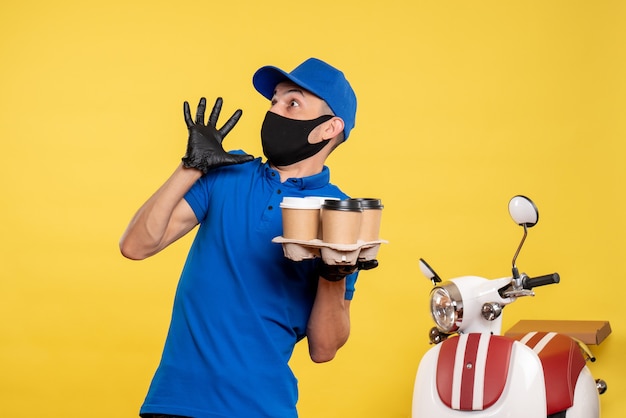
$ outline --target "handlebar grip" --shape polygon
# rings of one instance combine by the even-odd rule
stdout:
[[[529,290],[535,287],[553,284],[556,284],[560,282],[560,277],[558,273],[553,273],[551,274],[545,275],[533,278],[526,277],[523,281],[523,288]]]

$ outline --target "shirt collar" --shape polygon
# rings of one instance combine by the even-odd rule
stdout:
[[[300,178],[288,178],[283,184],[283,186],[289,186],[301,189],[314,189],[323,187],[329,184],[330,180],[330,171],[327,166],[323,166],[322,171],[314,175]],[[272,181],[280,182],[280,174],[270,166],[269,162],[264,162],[266,179],[267,178]]]

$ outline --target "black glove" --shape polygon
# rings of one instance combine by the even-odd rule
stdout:
[[[369,270],[377,267],[379,262],[375,259],[371,260],[359,261],[354,265],[326,265],[323,261],[319,263],[319,275],[326,280],[333,282],[342,280],[347,276],[359,270]]]
[[[206,174],[212,168],[228,165],[244,163],[253,160],[253,156],[246,154],[230,154],[225,151],[222,146],[223,139],[238,121],[242,114],[240,109],[236,111],[221,129],[217,130],[216,126],[218,117],[220,113],[222,105],[222,98],[217,98],[209,119],[208,125],[204,125],[204,116],[206,105],[206,99],[202,97],[198,105],[195,124],[192,119],[188,102],[184,101],[184,117],[189,133],[187,149],[186,155],[182,159],[183,165],[188,168],[196,168]]]

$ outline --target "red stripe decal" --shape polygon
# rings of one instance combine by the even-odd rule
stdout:
[[[437,370],[437,389],[442,402],[450,408],[452,407],[452,391],[455,357],[459,339],[458,337],[446,339],[441,345],[438,359]]]
[[[500,397],[506,384],[508,374],[513,341],[507,338],[496,336],[492,336],[490,340],[486,364],[484,388],[484,392],[483,409],[490,408]]]
[[[463,368],[461,384],[460,409],[463,410],[472,410],[473,402],[475,369],[478,347],[481,334],[476,333],[468,334],[468,337],[464,360],[462,366]]]

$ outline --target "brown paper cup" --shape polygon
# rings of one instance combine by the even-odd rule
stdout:
[[[324,242],[338,244],[356,244],[358,240],[360,231],[363,212],[359,202],[347,200],[328,200],[322,206],[322,237]]]
[[[320,222],[320,205],[318,201],[302,198],[285,197],[280,205],[282,213],[283,233],[283,238],[291,239],[309,241],[317,238]]]

